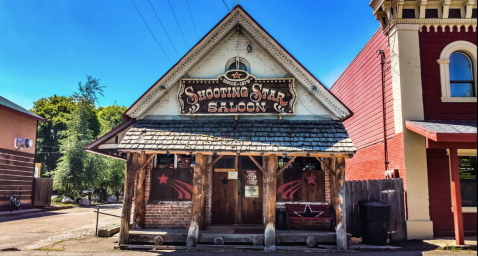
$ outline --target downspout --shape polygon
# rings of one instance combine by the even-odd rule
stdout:
[[[387,120],[386,111],[386,94],[385,89],[386,91],[385,80],[385,67],[386,61],[385,54],[383,50],[379,50],[378,54],[381,56],[381,60],[382,90],[382,108],[383,116],[382,114],[383,122],[383,135],[384,145],[385,167],[385,171],[389,171],[389,163],[388,146],[387,133],[387,129],[386,118]]]

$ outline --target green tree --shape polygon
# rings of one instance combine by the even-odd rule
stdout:
[[[57,169],[54,173],[54,187],[65,195],[72,196],[83,189],[93,185],[97,175],[97,168],[100,166],[99,159],[93,155],[87,154],[83,149],[86,145],[92,141],[99,133],[100,128],[96,113],[95,105],[98,98],[97,94],[103,96],[103,86],[99,86],[99,80],[88,75],[87,82],[83,85],[79,82],[78,91],[72,96],[76,105],[67,122],[67,129],[59,134],[62,136],[60,150],[63,155],[60,157]]]
[[[75,107],[72,97],[67,97],[54,95],[53,97],[43,98],[35,102],[32,112],[44,118],[45,122],[39,122],[36,147],[37,147],[37,161],[42,163],[41,172],[42,176],[49,176],[50,173],[56,169],[58,161],[61,155],[59,150],[60,146],[60,133],[66,130],[67,124],[67,119]]]
[[[101,189],[103,196],[103,200],[106,200],[107,194],[113,194],[122,188],[124,183],[124,176],[125,164],[123,161],[102,156],[97,156],[101,159],[95,182],[95,187]],[[104,135],[124,122],[121,116],[127,109],[125,106],[120,106],[115,105],[111,106],[98,108],[97,113],[98,119],[101,126],[101,135]]]

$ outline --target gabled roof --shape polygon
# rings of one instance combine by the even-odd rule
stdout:
[[[45,120],[41,117],[16,104],[5,98],[1,96],[0,97],[0,108],[6,109],[7,110],[36,120],[40,121],[44,121]]]
[[[203,38],[180,60],[166,73],[145,93],[122,115],[127,119],[139,117],[156,102],[171,87],[181,78],[217,44],[225,35],[239,24],[244,29],[265,49],[266,49],[273,58],[286,68],[288,72],[298,80],[307,89],[332,113],[338,118],[343,120],[351,116],[352,112],[339,100],[315,77],[285,49],[265,30],[239,5],[238,5],[226,16]],[[165,86],[166,90],[161,88],[161,86]]]

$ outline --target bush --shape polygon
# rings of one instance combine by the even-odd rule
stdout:
[[[56,203],[61,203],[61,202],[63,198],[63,196],[56,196],[58,197],[53,197],[51,200],[51,202]]]

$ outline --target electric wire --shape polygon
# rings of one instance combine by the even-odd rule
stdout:
[[[165,29],[165,28],[162,23],[155,9],[150,0],[148,0],[158,20],[165,33],[174,49],[178,57],[180,57],[180,56],[170,37]]]
[[[224,4],[228,10],[229,13],[231,11],[229,7],[226,3],[225,0],[222,0]]]
[[[157,43],[158,45],[161,49],[165,56],[167,57],[171,64],[173,64],[173,63],[169,57],[166,53],[161,45],[157,39],[147,23],[137,7],[133,0],[131,0],[135,8],[142,19],[146,26]]]
[[[197,38],[199,41],[199,37],[196,26],[195,27],[195,23],[190,9],[188,2],[188,0],[186,0],[186,4],[191,18],[193,25],[193,26],[195,30],[196,36],[197,34]]]
[[[180,31],[185,43],[186,43],[186,45],[188,49],[190,48],[187,42],[180,26],[176,16],[173,8],[171,4],[170,0],[168,0],[168,2],[172,11],[174,17],[178,26]]]

